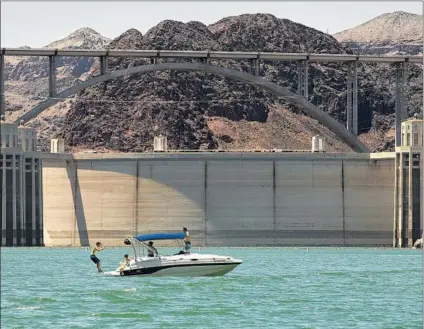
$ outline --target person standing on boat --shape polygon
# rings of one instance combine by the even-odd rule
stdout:
[[[183,227],[183,231],[185,234],[186,235],[184,239],[184,250],[186,253],[190,253],[191,245],[191,241],[190,234],[186,227]]]
[[[97,251],[98,252],[104,250],[105,248],[103,247],[101,242],[96,242],[96,244],[92,250],[92,252],[90,256],[90,259],[96,264],[98,271],[99,272],[103,272],[101,268],[101,262],[99,258],[95,255]]]
[[[154,257],[158,255],[158,253],[155,247],[153,247],[153,241],[149,241],[149,247],[152,249],[148,249],[148,257]]]

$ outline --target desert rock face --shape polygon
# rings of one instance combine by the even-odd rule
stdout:
[[[29,123],[39,128],[41,138],[40,147],[47,150],[49,137],[64,136],[67,146],[75,150],[88,149],[107,151],[140,152],[152,149],[153,136],[160,134],[168,136],[169,149],[238,149],[255,148],[310,149],[312,135],[325,135],[329,151],[345,151],[349,149],[329,131],[288,103],[260,89],[222,77],[199,72],[160,71],[123,77],[86,89],[74,97],[53,107]],[[208,26],[198,22],[163,21],[143,35],[135,29],[128,30],[112,41],[99,37],[93,42],[94,32],[87,33],[95,46],[82,48],[138,49],[201,50],[329,53],[352,53],[351,49],[331,36],[303,25],[267,14],[257,14],[228,17]],[[392,148],[394,116],[394,69],[387,65],[360,65],[358,69],[358,109],[360,138],[373,150],[387,150]],[[309,101],[341,122],[346,122],[346,65],[331,63],[311,64],[309,72]],[[42,90],[46,93],[47,82],[43,65],[22,62],[10,64],[8,85],[8,119],[10,120],[30,107],[19,104],[19,97],[9,97],[21,93],[23,84],[27,93],[41,98],[44,94],[32,91]],[[295,92],[297,88],[297,65],[293,62],[278,62],[266,61],[261,64],[260,75]],[[63,86],[98,75],[99,65],[97,61],[83,63],[75,59],[72,63],[63,65]],[[422,68],[412,66],[409,75],[409,114],[419,113],[422,103]],[[115,70],[151,63],[145,59],[108,58],[109,70]],[[219,60],[210,63],[247,72],[251,69],[248,61]],[[159,59],[159,62],[172,62],[176,59]]]
[[[358,26],[335,34],[334,37],[340,42],[350,47],[355,53],[366,54],[406,54],[413,55],[422,54],[423,45],[422,24],[423,16],[401,11],[391,13],[387,13],[379,16]]]
[[[47,57],[5,57],[5,78],[6,100],[6,120],[12,121],[44,100],[48,95],[48,71],[49,63]],[[89,72],[93,66],[98,60],[93,58],[77,57],[58,57],[56,62],[57,68],[57,85],[58,91],[65,89],[77,83],[79,79]],[[31,121],[30,125],[37,127],[40,139],[39,146],[42,150],[48,150],[50,146],[49,139],[62,128],[63,120],[69,108],[70,101],[66,100],[46,111],[40,116]],[[44,47],[47,49],[99,49],[104,48],[111,40],[101,35],[92,29],[87,27],[76,30],[68,36],[60,40],[55,41]],[[22,48],[30,48],[26,46]]]

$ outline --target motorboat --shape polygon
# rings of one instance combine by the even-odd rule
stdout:
[[[221,276],[227,274],[243,262],[230,256],[223,256],[211,254],[203,254],[180,251],[179,253],[172,255],[159,255],[156,249],[151,247],[147,241],[166,240],[176,240],[182,242],[185,237],[185,232],[180,232],[176,233],[157,233],[141,235],[125,238],[124,244],[131,246],[134,254],[130,259],[128,263],[114,271],[110,272],[105,272],[106,275],[113,276],[145,275],[158,276],[190,276],[194,277],[201,276]],[[150,251],[150,257],[145,255],[146,250]]]

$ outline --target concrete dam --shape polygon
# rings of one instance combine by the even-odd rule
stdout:
[[[190,153],[111,154],[43,154],[43,186],[44,242],[46,246],[87,246],[101,240],[107,246],[122,246],[125,237],[141,233],[157,231],[164,232],[180,231],[183,226],[187,226],[192,236],[193,247],[202,246],[365,246],[370,245],[391,246],[393,241],[395,153],[369,154],[336,154],[314,153],[296,154],[274,153],[232,153],[194,152]]]

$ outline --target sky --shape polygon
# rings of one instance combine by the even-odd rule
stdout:
[[[224,17],[238,15],[246,13],[269,13],[279,18],[286,18],[328,33],[333,34],[363,23],[381,14],[400,10],[418,14],[422,14],[424,4],[420,1],[410,2],[406,1],[354,2],[340,1],[334,2],[304,1],[290,2],[286,1],[276,2],[253,1],[249,2],[240,1],[236,2],[191,1],[183,2],[174,1],[148,2],[49,2],[5,2],[1,1],[1,47],[12,47],[29,46],[33,48],[42,47],[53,41],[63,38],[79,28],[90,27],[107,37],[114,38],[131,28],[135,28],[144,34],[152,27],[163,20],[168,19],[186,22],[194,20],[209,24],[213,23]]]

